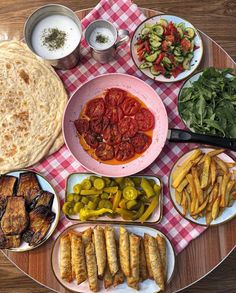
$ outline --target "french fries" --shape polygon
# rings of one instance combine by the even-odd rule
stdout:
[[[224,149],[218,149],[205,153],[200,150],[202,149],[197,149],[180,165],[178,165],[177,169],[174,171],[175,175],[172,179],[172,186],[175,191],[175,197],[177,204],[182,207],[183,216],[189,214],[192,218],[196,219],[200,217],[205,217],[206,225],[210,225],[212,221],[221,215],[225,208],[232,206],[234,200],[236,200],[236,171],[230,169],[236,166],[236,162],[226,162],[218,156],[224,152]]]

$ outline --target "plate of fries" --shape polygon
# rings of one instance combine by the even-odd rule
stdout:
[[[192,150],[180,157],[173,167],[170,174],[169,181],[169,190],[171,199],[175,207],[180,214],[188,220],[200,225],[207,226],[220,224],[230,220],[236,215],[236,163],[228,154],[224,153],[224,149],[206,148],[198,148]]]

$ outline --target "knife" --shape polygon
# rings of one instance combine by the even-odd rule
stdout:
[[[168,131],[167,138],[169,142],[194,143],[206,144],[224,148],[226,148],[231,150],[236,151],[236,139],[226,138],[215,136],[202,134],[194,133],[190,131],[183,130],[177,129],[169,129]]]

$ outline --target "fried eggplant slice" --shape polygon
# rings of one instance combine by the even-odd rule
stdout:
[[[5,249],[9,248],[8,245],[8,240],[6,236],[3,232],[0,226],[0,249]]]
[[[50,209],[52,208],[52,206],[54,198],[54,194],[47,191],[40,191],[39,194],[39,196],[37,200],[35,208],[36,207],[37,207],[41,205],[42,205]]]
[[[137,290],[139,289],[139,278],[140,280],[139,272],[140,248],[140,237],[134,234],[130,234],[129,236],[130,242],[130,260],[131,276],[127,278],[127,280],[128,286],[133,288]]]
[[[78,285],[83,282],[87,279],[87,273],[86,268],[85,253],[84,246],[82,240],[82,238],[80,234],[74,231],[70,231],[72,232],[69,232],[71,243],[71,253],[72,273],[72,277],[76,279]]]
[[[98,277],[97,270],[96,257],[95,252],[94,245],[91,241],[90,243],[88,243],[85,249],[86,261],[87,266],[87,270],[89,285],[91,291],[96,292],[98,291]]]
[[[153,277],[156,283],[160,288],[162,290],[164,290],[165,286],[164,275],[161,258],[157,243],[156,239],[151,236],[148,235],[148,247],[150,262],[151,267],[153,275]]]
[[[41,188],[37,179],[36,175],[32,172],[26,172],[20,174],[18,188],[17,192],[17,196],[23,196],[26,200],[26,204],[28,205],[37,197],[39,192],[41,189]]]
[[[21,244],[21,236],[19,235],[15,235],[11,236],[6,236],[8,243],[8,248],[18,248]]]
[[[54,220],[55,218],[55,214],[51,210],[46,207],[41,205],[29,213],[30,223],[28,230],[22,235],[23,240],[29,243],[29,245],[34,246],[40,243],[44,238],[48,232],[50,228],[51,224]]]
[[[15,191],[15,186],[16,188],[18,178],[13,176],[8,175],[4,175],[0,177],[0,220],[5,210],[7,202],[7,197],[12,196],[13,196]]]
[[[93,229],[94,237],[94,244],[95,248],[96,256],[98,271],[98,276],[101,280],[103,277],[106,265],[106,248],[104,232],[103,228],[101,226],[97,226]]]
[[[72,274],[71,255],[71,242],[69,234],[65,234],[67,235],[63,235],[60,239],[60,274],[62,279],[67,281],[68,282],[72,282],[73,278],[72,279]]]
[[[120,230],[119,245],[119,251],[120,265],[122,270],[126,277],[128,277],[131,275],[130,264],[130,249],[129,238],[129,234],[127,230],[122,226],[120,226]]]
[[[107,258],[110,271],[112,276],[114,276],[117,272],[119,268],[118,266],[117,253],[115,237],[114,228],[110,226],[106,226],[105,229],[105,238],[106,244]]]
[[[19,235],[26,230],[27,226],[28,226],[29,220],[28,214],[26,210],[25,203],[25,199],[22,197],[18,197],[12,196],[7,198],[7,202],[6,209],[1,220],[1,226],[2,230],[5,235]]]

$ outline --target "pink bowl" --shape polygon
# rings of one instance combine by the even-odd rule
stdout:
[[[127,176],[134,174],[148,167],[159,155],[166,141],[168,128],[168,120],[166,111],[162,101],[158,95],[148,84],[137,78],[126,74],[114,73],[101,75],[81,85],[69,100],[64,113],[63,124],[63,133],[65,142],[68,148],[76,160],[88,170],[104,176],[118,177]],[[86,152],[80,144],[73,121],[77,119],[85,103],[106,89],[112,87],[116,87],[130,92],[143,101],[152,112],[155,117],[155,127],[153,131],[153,136],[152,143],[146,151],[138,158],[126,164],[114,165],[110,165],[103,163],[97,161]]]

